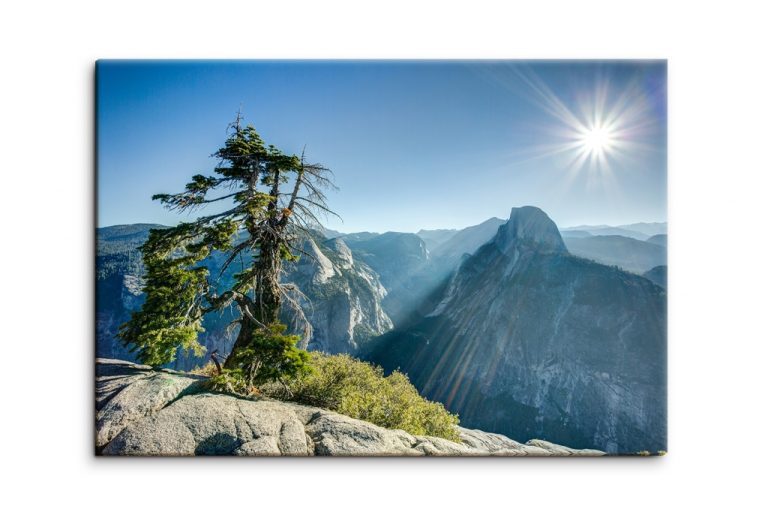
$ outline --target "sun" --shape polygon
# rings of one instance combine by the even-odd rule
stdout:
[[[583,150],[591,155],[601,155],[610,149],[615,139],[615,134],[609,129],[601,125],[592,126],[594,127],[583,129],[580,140]]]
[[[655,98],[656,92],[648,90],[648,84],[639,78],[623,81],[619,87],[600,72],[595,75],[593,84],[578,84],[560,97],[544,80],[531,70],[523,69],[517,71],[515,77],[522,82],[524,95],[533,105],[539,107],[552,124],[543,123],[546,138],[542,138],[542,143],[532,148],[528,159],[553,158],[553,164],[566,173],[566,183],[571,183],[581,174],[588,185],[600,183],[608,187],[619,173],[630,170],[630,164],[637,161],[649,151],[656,151],[647,138],[655,133],[658,126]]]

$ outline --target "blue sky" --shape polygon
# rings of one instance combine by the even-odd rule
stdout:
[[[266,141],[287,152],[299,153],[305,146],[308,159],[333,169],[338,190],[329,194],[329,204],[344,220],[328,219],[327,227],[343,231],[416,231],[422,228],[463,228],[494,216],[506,218],[512,206],[533,205],[541,207],[561,226],[667,220],[666,65],[663,61],[586,62],[570,61],[317,62],[287,61],[99,61],[97,66],[98,226],[142,222],[173,224],[191,217],[166,211],[150,198],[155,193],[180,191],[194,173],[209,174],[217,161],[210,156],[226,139],[226,128],[239,108]]]

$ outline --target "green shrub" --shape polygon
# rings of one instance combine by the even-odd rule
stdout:
[[[459,437],[455,427],[458,423],[458,416],[447,411],[442,404],[429,401],[422,397],[404,374],[396,371],[385,378],[381,368],[345,355],[330,355],[314,352],[309,355],[311,371],[286,380],[286,387],[274,385],[260,389],[264,394],[277,398],[291,400],[305,404],[329,409],[348,416],[370,422],[389,429],[401,429],[414,435],[428,435],[458,441]]]
[[[284,383],[284,379],[297,379],[311,371],[308,363],[310,358],[309,353],[296,347],[300,336],[284,334],[286,326],[282,324],[273,324],[267,329],[258,329],[253,332],[249,344],[241,348],[227,359],[226,364],[230,368],[225,368],[220,375],[215,372],[208,382],[208,388],[216,391],[244,395],[257,394],[260,386],[273,382]],[[209,367],[209,372],[213,372]]]

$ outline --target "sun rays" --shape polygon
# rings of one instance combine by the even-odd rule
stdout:
[[[641,78],[611,81],[609,75],[598,73],[578,83],[574,81],[568,88],[558,88],[558,93],[531,68],[523,66],[515,66],[504,73],[494,72],[493,81],[521,96],[544,113],[544,121],[530,126],[529,130],[537,134],[538,142],[521,151],[517,150],[512,158],[514,165],[547,160],[563,172],[560,184],[567,190],[577,181],[589,187],[597,187],[614,194],[621,193],[614,188],[619,174],[627,172],[654,148],[646,141],[657,119],[649,93]]]

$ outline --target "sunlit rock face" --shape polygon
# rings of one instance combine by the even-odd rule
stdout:
[[[309,240],[304,246],[304,256],[301,260],[301,262],[296,268],[296,273],[305,276],[309,276],[315,284],[323,284],[337,274],[332,263],[328,258],[320,249],[314,240]]]
[[[305,254],[295,267],[289,265],[285,281],[296,284],[306,297],[302,302],[302,308],[312,327],[312,334],[307,348],[317,350],[329,353],[342,353],[357,354],[362,346],[372,338],[391,329],[393,324],[380,305],[386,293],[375,272],[366,264],[353,258],[352,253],[341,238],[319,243],[311,239],[305,246]]]
[[[408,327],[380,337],[368,356],[389,370],[398,368],[407,373],[424,395],[458,413],[464,426],[496,431],[515,438],[541,437],[576,447],[595,448],[614,453],[666,450],[666,291],[645,278],[569,255],[554,223],[540,209],[529,207],[513,209],[509,221],[498,229],[497,236],[464,261],[442,293],[435,297],[430,311]]]

